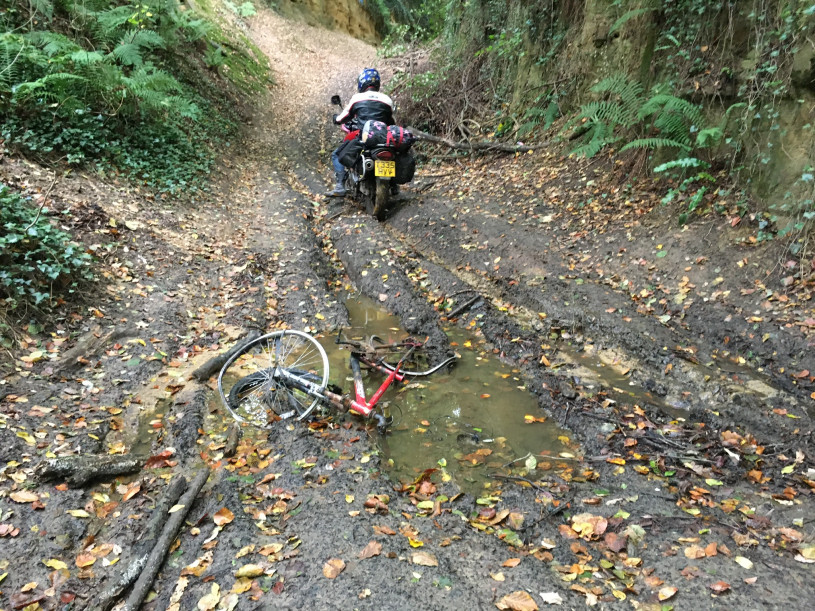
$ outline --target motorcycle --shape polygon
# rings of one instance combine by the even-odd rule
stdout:
[[[391,200],[391,195],[398,189],[398,185],[410,182],[415,171],[415,161],[410,151],[414,139],[410,132],[397,126],[388,127],[377,122],[370,121],[360,124],[353,122],[341,125],[348,144],[341,158],[348,170],[346,176],[344,185],[348,194],[362,203],[366,211],[380,221],[384,220]],[[385,136],[384,142],[374,137],[364,139],[371,130],[379,126],[390,135]],[[334,95],[331,99],[332,104],[342,107],[340,95]],[[390,137],[394,134],[402,134],[396,140]]]

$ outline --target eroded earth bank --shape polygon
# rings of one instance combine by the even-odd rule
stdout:
[[[53,196],[89,243],[113,244],[101,261],[106,278],[82,311],[24,339],[13,373],[0,385],[2,480],[0,496],[2,605],[7,608],[92,608],[113,605],[122,576],[153,548],[157,529],[181,510],[186,515],[143,605],[148,609],[361,608],[536,608],[552,604],[622,608],[807,608],[815,598],[812,494],[814,487],[812,424],[815,403],[812,282],[784,290],[785,257],[739,243],[751,230],[718,215],[678,229],[647,182],[620,180],[612,164],[567,160],[552,151],[427,163],[382,224],[360,212],[352,202],[329,201],[320,195],[330,181],[327,157],[337,136],[329,122],[331,93],[347,93],[359,69],[376,61],[372,46],[264,12],[250,22],[250,34],[272,62],[277,85],[259,105],[236,152],[225,156],[214,192],[180,208],[77,173],[58,181]],[[192,372],[250,332],[289,328],[308,330],[330,347],[336,328],[350,326],[355,334],[378,332],[429,337],[437,353],[459,352],[463,367],[389,397],[403,418],[387,440],[353,417],[338,417],[256,430],[246,427],[233,455],[225,455],[230,420],[218,402],[213,378],[197,379]],[[46,477],[43,462],[72,454],[151,457],[137,473],[84,478]],[[3,180],[36,193],[48,187],[47,173],[29,162],[6,159]],[[192,480],[208,470],[208,479],[189,507],[167,495],[179,475]],[[481,410],[478,417],[445,409],[465,396]],[[511,411],[512,391],[530,400],[529,411]],[[390,447],[406,440],[417,448],[396,459]],[[348,387],[343,368],[334,382]]]

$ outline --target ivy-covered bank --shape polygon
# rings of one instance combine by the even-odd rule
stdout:
[[[396,88],[413,99],[407,109],[418,124],[462,138],[491,136],[518,139],[547,136],[562,139],[570,152],[588,156],[612,149],[635,169],[650,168],[675,178],[676,187],[668,197],[687,201],[681,222],[696,210],[708,209],[715,203],[719,176],[738,175],[740,184],[765,202],[769,229],[761,236],[794,233],[791,250],[799,253],[806,243],[802,234],[815,223],[815,185],[812,168],[815,163],[815,6],[812,0],[753,0],[734,2],[695,0],[486,0],[410,2],[383,0],[379,4],[407,5],[436,28],[430,33],[406,25],[391,36],[390,44],[420,37],[435,39],[431,61],[418,61],[402,74]]]

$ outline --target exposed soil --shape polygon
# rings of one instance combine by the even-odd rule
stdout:
[[[567,160],[552,152],[425,165],[382,224],[358,211],[353,203],[327,200],[320,195],[329,183],[328,154],[335,139],[328,100],[335,91],[347,96],[358,70],[375,62],[374,49],[343,35],[293,23],[265,11],[250,23],[249,33],[271,60],[278,85],[259,106],[234,154],[226,155],[212,194],[182,206],[80,174],[60,178],[53,191],[55,206],[100,256],[101,283],[80,311],[69,313],[39,334],[29,330],[0,389],[0,537],[0,604],[9,608],[91,608],[134,555],[159,498],[176,472],[191,476],[204,462],[213,470],[152,588],[145,609],[362,608],[535,608],[503,598],[524,591],[541,607],[557,594],[568,609],[595,603],[604,607],[807,608],[815,598],[812,496],[815,484],[812,426],[815,386],[813,276],[775,246],[753,245],[751,228],[726,214],[701,217],[679,230],[673,211],[658,205],[662,187],[621,181],[614,164]],[[566,453],[537,455],[535,464],[494,465],[498,477],[478,500],[435,472],[407,487],[386,479],[375,436],[356,418],[278,425],[267,433],[247,428],[234,456],[224,457],[228,423],[212,386],[191,380],[190,372],[253,329],[298,328],[322,335],[348,323],[340,290],[358,290],[399,316],[407,333],[429,338],[433,360],[451,350],[442,326],[456,322],[486,340],[492,353],[519,369],[543,411],[571,432]],[[99,479],[81,488],[39,480],[34,469],[44,458],[74,454],[125,454],[131,452],[157,456],[139,473]],[[2,180],[35,193],[50,185],[50,173],[24,160],[4,160]],[[481,294],[454,322],[446,314]]]

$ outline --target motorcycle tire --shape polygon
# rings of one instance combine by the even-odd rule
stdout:
[[[386,213],[390,194],[390,181],[379,179],[376,182],[376,188],[374,196],[373,216],[379,221],[383,221]]]

